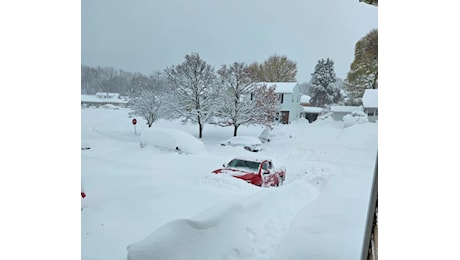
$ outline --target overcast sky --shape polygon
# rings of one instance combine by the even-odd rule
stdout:
[[[297,63],[297,81],[301,83],[309,81],[319,58],[330,58],[334,60],[337,77],[344,79],[354,58],[354,45],[372,29],[378,28],[378,8],[355,0],[193,0],[156,0],[81,0],[81,64],[91,66],[108,66],[127,71],[149,74],[183,62],[185,55],[194,52],[199,53],[201,58],[217,69],[224,64],[230,64],[234,62],[261,63],[274,54],[286,56]]]

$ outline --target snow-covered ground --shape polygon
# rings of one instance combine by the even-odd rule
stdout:
[[[233,128],[214,125],[205,125],[202,141],[207,151],[198,153],[181,153],[152,146],[140,147],[140,135],[149,129],[141,118],[137,118],[136,135],[127,109],[86,108],[81,110],[81,127],[82,143],[92,148],[81,152],[82,180],[87,197],[82,199],[81,224],[81,252],[83,260],[167,259],[359,259],[361,250],[368,203],[377,150],[378,123],[363,122],[344,128],[344,123],[325,119],[309,124],[307,120],[299,120],[287,125],[276,125],[271,142],[263,144],[264,150],[258,153],[248,152],[241,147],[221,146],[220,142],[233,136]],[[287,171],[285,184],[278,188],[260,188],[228,176],[212,175],[211,171],[220,167],[236,155],[254,155],[271,157],[276,167],[284,165]],[[196,137],[198,133],[198,126],[181,124],[177,121],[160,120],[151,127],[173,128],[185,131]],[[237,134],[257,137],[264,129],[258,126],[241,126]]]

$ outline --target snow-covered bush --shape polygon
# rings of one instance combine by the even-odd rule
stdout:
[[[367,114],[362,111],[354,111],[349,114],[348,114],[343,117],[344,124],[344,128],[347,127],[357,124],[366,123],[368,122],[368,118]]]

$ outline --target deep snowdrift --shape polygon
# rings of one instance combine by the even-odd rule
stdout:
[[[276,166],[285,165],[287,172],[285,184],[278,188],[258,188],[230,176],[210,174],[235,156],[254,154],[239,147],[220,146],[220,141],[230,138],[234,128],[211,125],[205,125],[202,141],[206,147],[206,153],[190,154],[167,151],[150,146],[139,148],[140,135],[148,128],[138,119],[136,136],[126,109],[115,110],[103,109],[82,109],[82,141],[92,149],[82,151],[82,178],[87,196],[82,202],[82,259],[127,259],[158,259],[222,259],[358,259],[363,238],[364,222],[377,149],[377,123],[362,123],[343,128],[343,123],[324,119],[310,124],[305,120],[299,120],[288,125],[276,125],[273,131],[276,138],[268,143],[263,143],[264,150],[256,154],[272,157]],[[151,127],[175,128],[187,132],[196,137],[198,129],[196,125],[184,125],[175,121],[160,120]],[[240,127],[239,134],[258,137],[264,128],[256,126]]]

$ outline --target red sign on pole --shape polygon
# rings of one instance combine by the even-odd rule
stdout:
[[[137,121],[134,117],[132,120],[133,127],[134,125],[135,135],[137,134],[136,131],[136,125]]]

